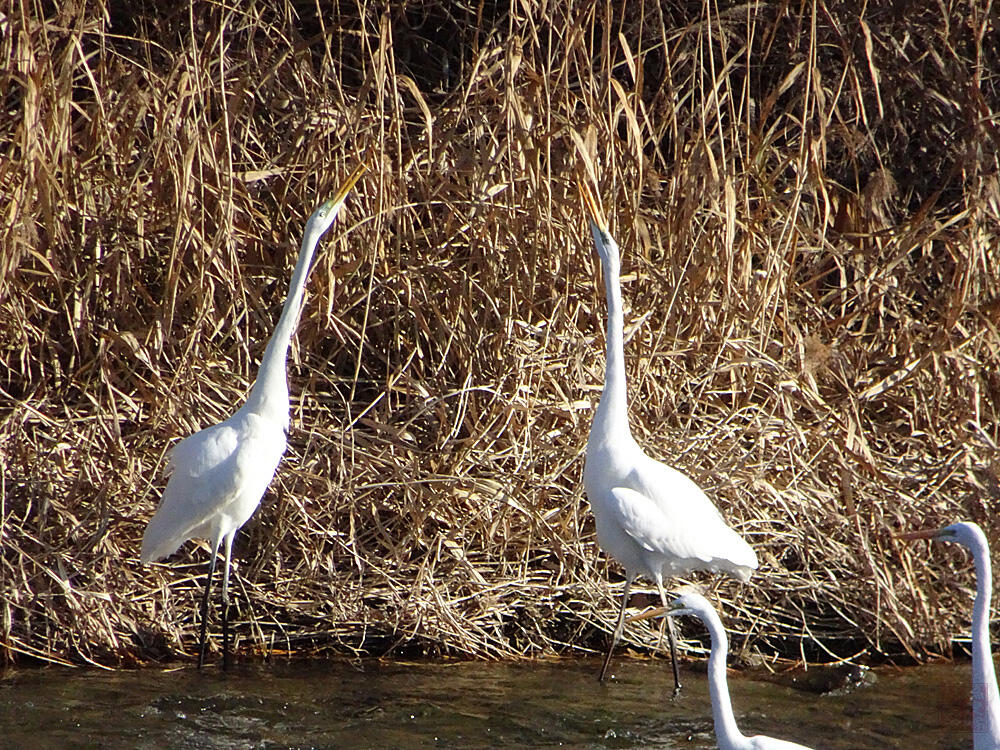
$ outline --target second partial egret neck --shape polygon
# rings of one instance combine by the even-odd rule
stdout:
[[[974,723],[973,730],[974,748],[997,748],[1000,740],[1000,699],[990,643],[989,626],[992,586],[991,560],[987,540],[979,525],[968,524],[968,538],[961,541],[972,551],[976,574],[977,588],[973,611],[972,638],[972,669],[973,677],[972,696]],[[985,717],[985,726],[981,725]]]
[[[598,437],[605,439],[612,437],[619,438],[630,434],[627,416],[626,378],[624,352],[623,309],[620,282],[620,255],[618,245],[606,230],[592,220],[590,224],[595,246],[601,261],[607,301],[606,360],[605,385],[591,428],[591,439]]]
[[[973,556],[976,578],[976,593],[973,610],[972,633],[972,694],[973,720],[973,746],[975,750],[995,750],[1000,747],[1000,698],[990,644],[989,623],[992,589],[992,569],[988,542],[982,529],[976,523],[958,522],[933,533],[935,539],[956,542],[966,547]]]
[[[985,534],[977,524],[970,522],[959,522],[940,529],[932,529],[900,534],[899,538],[905,541],[920,539],[933,539],[958,543],[966,547],[973,556],[976,578],[976,592],[973,610],[972,633],[972,682],[973,744],[974,750],[997,750],[1000,746],[1000,697],[990,643],[989,622],[992,591],[992,572],[989,546]]]

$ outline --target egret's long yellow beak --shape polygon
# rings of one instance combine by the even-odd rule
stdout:
[[[626,623],[629,624],[659,617],[663,615],[668,615],[681,608],[657,606],[646,610],[638,614],[626,618]]]
[[[910,532],[894,534],[894,537],[903,541],[912,541],[920,539],[933,539],[938,537],[944,529],[942,528],[937,528],[933,529],[927,529]]]
[[[603,214],[601,207],[594,194],[585,180],[580,178],[578,182],[582,199],[585,206],[592,220],[603,233],[608,234],[609,230],[607,222]]]
[[[367,160],[361,162],[348,177],[335,194],[327,203],[332,206],[340,205],[346,198],[348,194],[368,168]]]

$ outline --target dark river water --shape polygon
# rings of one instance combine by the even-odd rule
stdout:
[[[599,665],[596,661],[544,661],[515,664],[394,664],[332,662],[242,666],[225,675],[213,668],[109,672],[55,668],[13,670],[0,675],[0,747],[9,748],[707,748],[715,747],[705,674],[683,670],[684,692],[672,701],[669,662],[618,659],[615,678],[603,686],[595,680]],[[874,681],[847,693],[822,695],[743,676],[729,677],[738,723],[745,734],[764,733],[821,748],[971,748],[970,667],[960,664],[876,670]]]

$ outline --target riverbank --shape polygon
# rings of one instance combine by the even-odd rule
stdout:
[[[420,1],[382,15],[339,7],[323,17],[292,3],[252,11],[205,5],[163,14],[130,2],[2,20],[2,191],[8,230],[0,240],[0,459],[0,660],[36,658],[113,666],[158,662],[192,651],[207,551],[189,543],[168,565],[140,566],[139,539],[160,495],[165,451],[175,440],[226,416],[245,394],[279,311],[306,216],[366,154],[373,162],[317,256],[288,374],[293,403],[289,450],[258,512],[236,539],[239,653],[418,655],[504,659],[601,651],[613,626],[621,572],[599,555],[581,484],[582,452],[603,379],[604,301],[575,179],[592,169],[622,253],[631,424],[640,444],[697,480],[757,552],[762,568],[746,586],[702,576],[731,631],[734,650],[829,660],[923,654],[969,631],[972,573],[962,549],[898,545],[891,531],[972,519],[994,540],[1000,500],[1000,294],[997,30],[980,2],[945,24],[938,9],[861,17],[844,7],[682,9],[644,2],[616,6],[566,2],[465,8]],[[655,625],[628,628],[633,647],[653,648]]]

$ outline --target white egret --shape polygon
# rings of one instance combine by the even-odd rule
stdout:
[[[669,618],[685,615],[694,615],[701,619],[710,633],[711,641],[708,674],[715,732],[719,750],[810,750],[806,746],[762,735],[747,737],[739,731],[733,711],[727,683],[726,661],[728,650],[728,637],[715,609],[702,595],[691,592],[675,598],[666,614]]]
[[[897,535],[899,539],[906,541],[922,539],[956,542],[964,546],[972,553],[976,578],[976,593],[973,610],[972,633],[972,680],[973,744],[974,750],[997,750],[1000,746],[1000,698],[990,644],[989,621],[992,586],[992,574],[989,547],[985,534],[977,524],[969,522],[958,522],[943,528],[916,531]]]
[[[640,574],[656,582],[662,604],[667,605],[662,578],[698,570],[721,571],[745,581],[759,565],[754,551],[723,519],[714,505],[694,481],[681,472],[646,455],[634,439],[628,423],[619,247],[610,234],[600,206],[585,182],[580,182],[581,194],[589,213],[593,239],[603,270],[608,309],[605,386],[592,423],[586,451],[584,486],[595,517],[598,545],[625,568],[626,578],[617,625],[599,677],[603,682],[615,647],[622,634],[630,587]],[[676,636],[672,622],[667,619],[676,690],[681,689],[676,659]]]
[[[290,422],[286,364],[287,354],[303,303],[304,289],[317,243],[334,221],[347,196],[367,166],[359,165],[333,197],[317,208],[307,221],[289,292],[274,333],[262,356],[258,376],[244,404],[226,420],[204,429],[178,442],[169,452],[166,469],[169,478],[157,510],[147,526],[142,540],[141,559],[144,565],[172,554],[188,539],[203,538],[211,542],[212,555],[201,607],[198,668],[204,664],[208,605],[220,543],[225,540],[225,563],[222,592],[223,667],[229,667],[228,588],[232,542],[237,531],[254,513],[286,449],[286,438]]]

